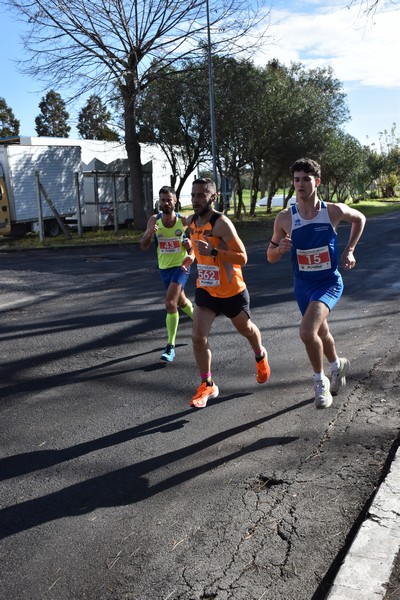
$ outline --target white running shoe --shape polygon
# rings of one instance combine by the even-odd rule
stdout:
[[[335,396],[337,395],[341,387],[344,387],[346,384],[346,376],[349,370],[350,365],[350,361],[346,358],[340,358],[340,368],[331,372],[331,377],[330,390],[332,395]]]
[[[333,400],[330,391],[330,382],[327,376],[323,374],[322,380],[314,382],[315,398],[314,403],[316,408],[327,408],[331,405]]]

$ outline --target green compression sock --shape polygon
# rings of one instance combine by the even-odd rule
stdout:
[[[168,334],[168,343],[175,347],[175,343],[177,332],[179,321],[179,312],[173,313],[167,313],[166,318],[166,326]]]
[[[181,310],[186,314],[192,319],[193,319],[193,306],[192,302],[188,299],[187,300],[187,304],[183,307],[181,307]]]

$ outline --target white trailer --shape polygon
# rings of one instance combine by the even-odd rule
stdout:
[[[28,145],[69,146],[81,146],[81,170],[83,179],[81,190],[81,222],[83,227],[94,228],[105,226],[117,226],[129,225],[133,219],[133,208],[130,196],[130,184],[129,169],[125,144],[118,142],[64,138],[36,137],[21,137],[21,143]],[[144,186],[149,216],[158,205],[158,191],[164,185],[170,185],[171,177],[171,168],[165,155],[157,145],[151,144],[141,144],[141,157],[143,168]],[[191,180],[187,180],[183,187],[180,197],[181,206],[191,205]],[[70,226],[78,225],[78,216],[76,212],[72,217],[68,217],[66,221]],[[197,174],[193,173],[192,180]]]
[[[38,223],[42,220],[47,235],[58,235],[62,226],[60,220],[75,213],[79,204],[79,188],[82,177],[81,170],[81,146],[54,146],[14,144],[0,145],[0,235],[15,234],[21,235],[37,229]]]

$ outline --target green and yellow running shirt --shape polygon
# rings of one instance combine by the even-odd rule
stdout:
[[[180,213],[176,213],[176,221],[174,226],[170,228],[165,227],[162,221],[162,213],[160,212],[157,216],[157,221],[158,229],[155,234],[155,238],[157,249],[158,265],[160,269],[164,269],[181,266],[183,259],[188,255],[186,250],[181,243],[186,238],[184,233],[185,227],[182,222]]]

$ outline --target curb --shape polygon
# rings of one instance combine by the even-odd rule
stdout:
[[[361,526],[334,581],[326,600],[383,600],[387,592],[386,586],[389,582],[395,560],[400,548],[400,449],[399,447],[390,466],[390,470],[376,493],[366,519]]]

